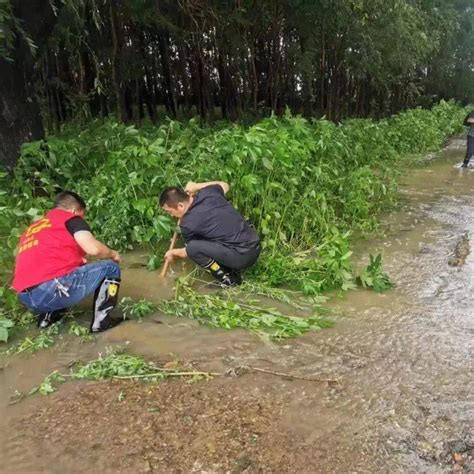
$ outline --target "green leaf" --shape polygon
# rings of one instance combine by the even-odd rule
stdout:
[[[273,169],[273,165],[271,161],[264,157],[262,159],[262,163],[265,168],[272,171]]]
[[[148,272],[149,271],[156,271],[160,266],[161,261],[157,255],[151,255],[148,260],[147,265]]]
[[[2,342],[6,342],[8,341],[8,337],[9,335],[8,330],[6,327],[0,326],[0,341]]]
[[[9,328],[13,327],[14,326],[14,322],[8,319],[1,318],[0,321],[0,327]]]
[[[271,326],[277,319],[274,315],[270,314],[266,313],[268,314],[263,314],[261,318],[261,321],[268,326]]]

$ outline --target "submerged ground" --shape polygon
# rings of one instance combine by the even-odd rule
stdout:
[[[330,301],[337,326],[280,343],[264,342],[249,332],[208,329],[191,321],[154,315],[141,323],[128,322],[97,338],[95,344],[82,344],[75,338],[33,355],[13,357],[0,373],[1,472],[134,472],[267,472],[342,473],[417,472],[436,473],[456,471],[474,472],[474,383],[472,358],[474,353],[474,257],[469,256],[461,269],[448,266],[449,257],[463,231],[474,233],[474,172],[454,167],[462,160],[464,141],[455,141],[445,150],[435,155],[425,167],[410,171],[402,180],[404,208],[383,218],[386,237],[358,243],[357,258],[364,262],[369,253],[383,252],[384,267],[398,287],[381,295],[360,289]],[[291,379],[255,372],[189,383],[181,379],[154,384],[120,381],[64,384],[54,395],[30,397],[15,405],[7,405],[14,390],[27,391],[55,369],[65,371],[71,360],[89,360],[109,346],[126,345],[129,351],[163,363],[177,360],[203,370],[223,372],[235,366],[247,365],[301,376],[336,379],[338,384]],[[172,278],[164,285],[158,276],[141,269],[125,269],[123,294],[157,300],[172,293]]]

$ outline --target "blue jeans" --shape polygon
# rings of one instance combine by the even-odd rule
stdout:
[[[53,311],[68,308],[78,303],[97,289],[105,278],[120,279],[120,268],[118,264],[110,260],[105,260],[83,265],[72,272],[63,276],[45,282],[30,290],[26,290],[18,294],[20,302],[34,312],[41,313]]]

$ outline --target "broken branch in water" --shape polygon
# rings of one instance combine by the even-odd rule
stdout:
[[[340,380],[301,376],[285,373],[270,370],[256,367],[242,365],[234,368],[227,372],[227,374],[232,375],[239,375],[244,373],[248,371],[252,371],[266,373],[272,375],[293,379],[303,380],[315,382],[330,383],[338,383]]]
[[[157,377],[163,374],[163,372],[167,372],[166,377],[178,376],[207,376],[205,377],[221,376],[223,373],[218,373],[195,371],[177,372],[172,369],[159,369],[160,371],[155,373],[134,375],[122,376],[114,376],[111,378],[124,380],[127,379],[131,379],[150,378]]]
[[[100,355],[98,359],[91,361],[87,364],[68,374],[61,374],[56,371],[47,376],[39,386],[33,388],[28,394],[41,393],[45,395],[53,392],[57,389],[57,385],[64,382],[68,379],[82,379],[93,380],[116,379],[126,380],[141,379],[155,380],[173,377],[205,377],[210,378],[215,376],[234,375],[242,375],[249,371],[260,372],[291,379],[296,379],[322,383],[337,383],[339,380],[301,376],[245,365],[235,367],[224,373],[220,372],[208,372],[189,369],[181,370],[174,368],[160,367],[139,357],[126,354],[111,353],[104,357]],[[18,392],[16,395],[23,399],[23,394]],[[17,400],[12,400],[13,404]]]
[[[192,371],[176,372],[175,369],[162,368],[158,368],[159,372],[148,374],[121,376],[113,376],[114,379],[120,379],[124,380],[129,379],[152,378],[160,375],[164,372],[167,372],[167,376],[205,376],[210,377],[228,375],[242,375],[247,372],[251,371],[264,373],[287,378],[316,382],[329,383],[338,383],[338,380],[334,379],[330,379],[320,378],[301,376],[285,373],[270,370],[261,368],[243,365],[231,369],[225,373],[213,372]]]

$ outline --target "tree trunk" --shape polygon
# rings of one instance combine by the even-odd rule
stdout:
[[[18,31],[11,55],[15,61],[10,62],[0,56],[0,164],[10,168],[14,166],[17,162],[21,145],[25,142],[44,138],[43,126],[39,108],[29,83],[33,73],[34,59],[30,49]],[[39,54],[47,39],[56,21],[56,17],[51,6],[50,0],[31,0],[27,2],[19,0],[12,0],[12,7],[14,15],[21,23],[23,30],[38,48],[36,54]]]
[[[217,63],[219,75],[220,95],[220,102],[223,118],[233,121],[237,120],[238,116],[237,105],[237,96],[238,94],[232,80],[232,76],[228,68],[228,64],[224,60],[225,52],[221,51],[216,53],[217,59]]]
[[[174,92],[173,81],[171,72],[169,52],[170,48],[168,34],[167,32],[161,32],[158,37],[158,42],[163,78],[163,93],[166,99],[166,104],[167,112],[173,117],[177,117],[177,105]]]
[[[321,34],[321,41],[320,64],[320,78],[321,76],[320,83],[320,106],[321,114],[323,117],[326,113],[325,106],[325,101],[326,91],[325,87],[326,79],[326,54],[325,37],[325,33],[323,28]]]
[[[179,53],[179,73],[183,91],[182,94],[182,98],[185,114],[190,114],[192,107],[191,99],[190,96],[191,92],[191,88],[189,84],[189,73],[187,65],[187,61],[185,48],[181,42],[178,49]]]
[[[121,26],[119,23],[119,14],[118,14],[116,2],[114,1],[110,6],[109,10],[110,16],[110,23],[112,42],[111,73],[112,71],[112,81],[115,98],[116,119],[119,121],[123,121],[127,115],[126,102],[122,85],[120,67],[122,43],[121,30]]]

